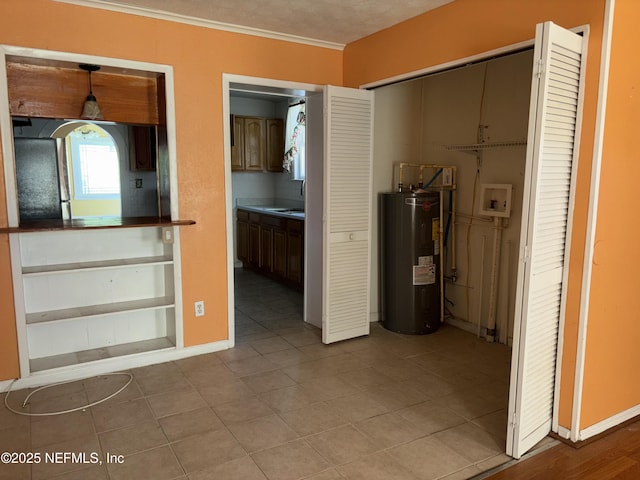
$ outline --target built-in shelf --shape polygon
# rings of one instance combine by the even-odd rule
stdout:
[[[83,262],[23,267],[22,272],[24,276],[47,275],[59,273],[67,273],[75,271],[85,271],[120,268],[143,266],[160,265],[173,264],[172,256],[164,255],[166,256],[145,257],[118,259],[99,261]]]
[[[176,322],[176,303],[177,293],[176,270],[180,267],[174,256],[179,241],[173,242],[173,236],[179,232],[165,232],[172,225],[164,222],[154,224],[137,221],[137,228],[82,228],[77,223],[71,228],[20,231],[9,239],[19,256],[13,257],[14,282],[17,301],[23,304],[17,316],[22,375],[27,376],[31,373],[114,357],[175,347],[180,334]],[[122,227],[133,227],[133,218],[117,222]]]
[[[127,343],[76,352],[62,354],[46,357],[30,359],[29,363],[31,372],[36,372],[74,365],[123,356],[176,348],[171,339],[166,337],[147,340]]]
[[[42,312],[26,313],[26,323],[28,326],[56,322],[74,320],[85,318],[116,314],[120,313],[137,311],[170,308],[175,306],[173,297],[160,297],[148,299],[111,303],[107,304],[78,307]]]

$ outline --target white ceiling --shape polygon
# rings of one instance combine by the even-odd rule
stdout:
[[[449,3],[455,0],[254,0],[58,0],[104,8],[131,7],[139,14],[168,14],[182,21],[187,21],[191,18],[278,33],[343,45],[389,27],[398,23]]]

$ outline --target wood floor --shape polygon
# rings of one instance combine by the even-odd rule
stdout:
[[[530,480],[545,479],[577,480],[640,479],[640,422],[639,420],[593,442],[577,448],[561,443],[499,472],[487,477],[486,480]]]

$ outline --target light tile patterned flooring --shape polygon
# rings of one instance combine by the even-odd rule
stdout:
[[[509,460],[504,453],[510,352],[505,346],[486,343],[465,332],[446,325],[430,336],[403,336],[373,325],[370,336],[327,346],[320,342],[320,331],[301,322],[302,296],[249,272],[236,271],[236,348],[225,351],[132,370],[134,382],[118,396],[86,411],[52,417],[22,417],[0,408],[0,452],[79,452],[124,455],[124,464],[83,465],[78,463],[21,465],[0,465],[0,480],[95,480],[207,480],[385,479],[467,479]],[[34,395],[29,409],[34,412],[68,408],[101,398],[127,381],[123,376],[103,376],[51,388]],[[17,407],[26,393],[22,391],[10,395],[10,403]]]

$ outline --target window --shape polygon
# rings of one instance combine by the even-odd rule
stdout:
[[[300,102],[289,106],[287,116],[285,131],[285,152],[283,165],[285,170],[291,172],[293,180],[305,180],[305,127],[306,123],[305,102]]]
[[[116,147],[112,138],[103,131],[101,135],[97,130],[82,127],[72,132],[67,138],[70,140],[73,178],[73,199],[78,200],[107,200],[120,198],[120,176],[119,161]]]

